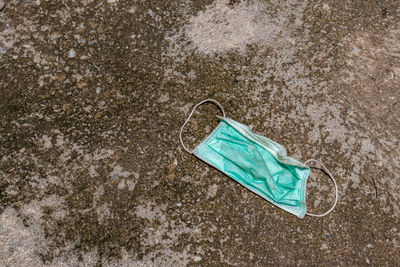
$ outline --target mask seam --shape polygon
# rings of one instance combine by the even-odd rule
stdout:
[[[301,178],[301,188],[302,196],[301,194],[303,204],[302,207],[301,213],[301,217],[299,218],[303,218],[305,215],[307,211],[306,197],[307,193],[306,191],[307,191],[306,187],[308,178],[309,177],[310,169],[308,168],[307,172]]]

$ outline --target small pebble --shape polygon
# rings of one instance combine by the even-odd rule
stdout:
[[[366,263],[369,264],[370,264],[370,261],[367,257],[366,259]]]
[[[76,53],[74,49],[70,49],[68,55],[69,58],[74,58],[76,55]]]
[[[86,40],[84,38],[80,38],[79,37],[78,42],[82,44],[86,44]]]
[[[2,11],[3,10],[5,6],[5,2],[2,0],[0,0],[0,11]]]
[[[177,203],[176,206],[181,207],[183,205],[181,203]]]
[[[195,256],[194,259],[195,262],[197,262],[201,261],[202,258],[199,256]]]
[[[4,49],[0,47],[0,55],[5,53],[5,50]]]
[[[132,14],[135,13],[136,9],[135,7],[131,7],[128,12]]]

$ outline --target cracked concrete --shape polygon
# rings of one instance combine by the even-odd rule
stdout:
[[[130,0],[108,1],[34,1],[6,0],[0,15],[0,266],[243,266],[296,265],[395,265],[400,263],[400,118],[398,114],[400,95],[400,5],[398,1],[327,1],[272,0],[136,1]],[[300,219],[283,211],[243,188],[228,177],[185,152],[179,142],[178,131],[195,103],[210,97],[218,100],[224,107],[228,117],[252,126],[254,131],[284,145],[292,156],[303,162],[310,158],[322,160],[335,175],[339,187],[340,199],[335,210],[326,217]],[[212,105],[202,105],[184,132],[184,141],[193,149],[218,123],[215,117],[219,111]],[[329,179],[313,171],[306,188],[308,209],[315,213],[328,209],[335,197]]]

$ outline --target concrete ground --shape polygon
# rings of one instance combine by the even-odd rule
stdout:
[[[151,0],[86,0],[80,1],[0,0],[0,266],[265,266],[278,265],[321,266],[400,265],[400,2],[396,0],[241,0],[191,0],[173,1]],[[339,200],[336,209],[326,217],[299,219],[255,195],[225,175],[185,152],[179,142],[179,130],[194,104],[211,96],[224,106],[228,117],[253,126],[253,130],[284,145],[292,156],[303,162],[310,158],[322,160],[335,176],[339,186]],[[324,212],[334,201],[334,190],[328,178],[317,171],[312,173],[307,186],[307,203],[310,212]],[[184,134],[184,140],[193,149],[217,124],[215,105],[207,104],[199,108]]]

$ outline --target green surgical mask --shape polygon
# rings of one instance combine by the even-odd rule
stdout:
[[[304,164],[291,157],[287,156],[285,148],[279,144],[265,137],[259,135],[252,132],[249,127],[233,120],[225,117],[225,113],[221,105],[216,101],[212,99],[206,99],[195,106],[182,127],[180,133],[180,140],[185,150],[224,173],[248,189],[284,210],[301,218],[306,214],[311,216],[320,217],[327,215],[335,208],[338,198],[338,190],[336,182],[333,177],[323,164],[316,160],[312,159],[308,160]],[[310,167],[305,164],[312,161],[320,164],[325,172],[331,179],[335,186],[335,201],[332,207],[326,212],[322,214],[315,214],[307,213],[306,200],[306,184],[310,171]],[[223,117],[217,116],[220,120],[219,124],[207,138],[202,142],[192,151],[187,148],[184,144],[182,138],[183,129],[190,119],[197,107],[206,102],[211,102],[217,105],[222,111]]]

